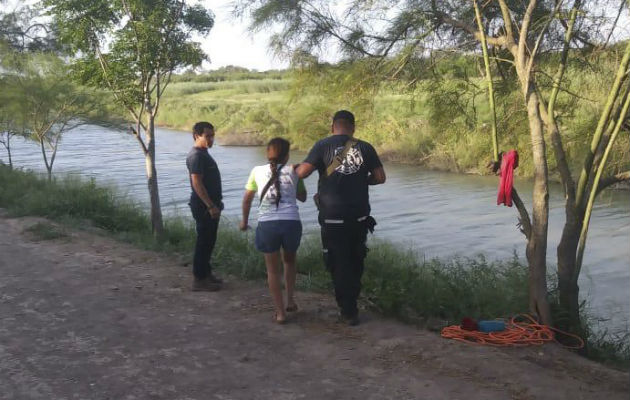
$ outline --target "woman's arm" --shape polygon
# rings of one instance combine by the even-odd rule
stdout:
[[[245,231],[248,227],[248,222],[251,205],[257,191],[246,190],[243,198],[242,205],[242,219],[239,225],[240,230]]]
[[[296,199],[302,202],[305,202],[307,197],[307,192],[303,179],[298,176],[298,180],[296,190]],[[297,171],[301,164],[295,164],[291,167],[293,168],[297,175]]]
[[[302,202],[305,202],[307,198],[307,192],[305,188],[303,190],[299,190],[302,189],[298,187],[298,190],[296,194],[296,199]]]

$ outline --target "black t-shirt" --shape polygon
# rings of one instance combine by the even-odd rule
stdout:
[[[207,150],[208,149],[193,147],[187,157],[186,162],[189,174],[199,174],[203,176],[203,183],[209,196],[213,203],[219,206],[221,205],[222,195],[221,179],[218,167],[214,159],[209,154]],[[205,206],[192,187],[192,180],[189,176],[192,191],[190,201],[193,206]]]
[[[370,211],[368,188],[368,177],[370,172],[377,168],[383,166],[373,146],[366,142],[359,140],[354,146],[350,148],[344,160],[330,176],[326,177],[326,169],[332,163],[333,157],[344,149],[346,142],[350,137],[346,135],[332,135],[317,142],[313,147],[304,161],[316,167],[319,173],[318,189],[320,205],[320,212],[324,218],[337,219],[360,217],[369,215]]]

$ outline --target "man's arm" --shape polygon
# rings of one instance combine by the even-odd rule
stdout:
[[[212,218],[218,218],[220,214],[220,210],[211,200],[203,183],[203,174],[190,174],[193,189],[206,206]]]
[[[302,162],[296,169],[296,172],[299,178],[304,179],[311,175],[314,170],[315,170],[315,166],[311,164],[306,162]]]
[[[377,185],[385,183],[386,179],[384,168],[382,166],[376,168],[372,170],[369,177],[368,178],[368,184],[371,185]]]

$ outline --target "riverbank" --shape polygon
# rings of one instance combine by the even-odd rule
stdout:
[[[188,131],[197,120],[211,120],[216,126],[219,143],[230,145],[264,144],[273,136],[282,136],[290,140],[294,149],[306,151],[318,140],[329,134],[331,116],[337,109],[351,109],[357,117],[357,136],[373,144],[385,160],[424,166],[435,170],[484,175],[491,174],[487,166],[492,157],[490,128],[491,114],[478,66],[477,58],[446,55],[435,67],[440,70],[440,79],[428,71],[416,71],[411,82],[372,81],[361,62],[334,65],[316,64],[308,68],[266,72],[221,70],[197,75],[193,73],[176,76],[165,92],[157,122],[161,126]],[[558,113],[563,116],[561,128],[567,160],[571,169],[579,173],[585,156],[590,150],[590,141],[616,69],[618,53],[610,49],[593,57],[588,66],[578,63],[569,64],[565,77],[566,93],[561,93],[557,106]],[[517,150],[521,156],[515,174],[522,177],[533,177],[531,145],[526,112],[519,89],[505,77],[496,82],[499,151]],[[610,172],[627,170],[629,138],[625,136],[620,138],[611,153]],[[555,175],[555,155],[549,145],[548,155],[550,174]],[[555,70],[555,59],[540,61],[540,68],[550,67]],[[588,93],[587,97],[574,96],[569,93]]]
[[[410,250],[403,250],[384,241],[371,241],[362,300],[363,307],[423,327],[438,329],[442,326],[460,321],[463,316],[482,318],[508,317],[527,310],[527,270],[517,259],[489,262],[484,257],[427,260]],[[70,227],[99,231],[122,241],[147,249],[157,250],[189,261],[194,232],[189,218],[166,218],[166,239],[158,244],[152,238],[146,212],[137,204],[107,188],[75,178],[57,179],[50,183],[32,173],[16,171],[0,166],[0,207],[5,207],[12,216],[37,215],[60,221]],[[242,279],[265,279],[263,258],[254,250],[252,233],[244,234],[223,220],[215,259],[220,271],[231,274]],[[299,253],[299,289],[318,292],[330,290],[330,280],[321,265],[319,244],[316,235],[306,236]],[[590,336],[589,357],[628,366],[629,355],[626,337],[612,337],[603,333]]]
[[[323,397],[343,399],[506,399],[627,399],[629,373],[606,368],[553,345],[503,349],[468,345],[440,338],[435,334],[365,312],[362,326],[349,327],[335,323],[335,304],[330,294],[298,292],[300,309],[291,322],[283,326],[271,324],[271,302],[263,282],[245,282],[229,274],[223,291],[215,293],[189,292],[190,273],[178,256],[143,250],[98,234],[98,228],[76,230],[49,220],[31,217],[9,218],[0,216],[0,267],[2,274],[0,348],[1,392],[6,400],[75,398],[156,399],[206,399],[210,397],[238,399],[319,399]]]

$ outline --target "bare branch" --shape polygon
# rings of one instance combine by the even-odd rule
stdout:
[[[136,38],[135,44],[136,52],[136,57],[139,59],[142,53],[140,47],[140,38],[137,30],[135,17],[128,6],[127,2],[124,0],[122,0],[122,4],[129,18],[129,23],[131,23],[134,34]],[[146,76],[146,71],[143,64],[141,70],[141,74],[143,80]]]
[[[525,82],[524,86],[524,90],[526,90],[530,79],[529,75],[531,71],[526,68],[526,58],[527,36],[529,32],[529,27],[531,22],[532,16],[536,6],[537,0],[530,0],[529,4],[523,17],[518,45],[517,56],[517,61],[523,69],[523,78]]]
[[[514,37],[515,39],[513,28],[510,11],[507,5],[504,0],[499,0],[499,3],[503,18],[508,43],[514,44]]]
[[[621,3],[615,20],[604,44],[601,48],[606,48],[613,34],[621,15],[625,6],[627,2],[626,0],[621,0],[620,3]]]
[[[130,127],[131,133],[133,134],[138,141],[142,148],[143,152],[144,156],[145,155],[148,153],[148,149],[142,138],[139,134],[137,130],[131,126]]]
[[[545,108],[543,96],[539,96],[541,101],[540,111],[549,133],[556,158],[557,167],[561,177],[565,193],[565,198],[568,206],[573,208],[575,201],[575,185],[566,156],[558,124],[555,115],[555,104],[560,88],[560,84],[563,78],[566,67],[568,55],[574,24],[580,4],[578,0],[574,4],[565,37],[562,54],[559,67],[553,79],[553,87],[548,106]],[[558,1],[555,12],[557,12],[562,1]]]
[[[615,102],[617,101],[620,89],[627,73],[630,62],[630,42],[628,42],[617,71],[616,76],[611,88],[591,141],[590,151],[586,155],[581,173],[578,182],[576,197],[576,204],[581,209],[585,208],[587,199],[586,192],[587,187],[591,179],[593,171],[593,162],[596,152],[599,147],[602,137],[606,127],[609,123],[609,119],[613,110]]]
[[[529,62],[527,68],[528,71],[531,71],[533,64],[539,48],[541,42],[549,27],[554,19],[554,16],[558,13],[560,8],[563,3],[563,0],[559,0],[556,5],[549,15],[544,27],[540,32],[539,35],[531,52]],[[572,24],[570,24],[570,25],[572,29]]]
[[[126,100],[118,95],[118,90],[113,84],[109,78],[108,73],[108,68],[107,63],[97,43],[95,49],[103,75],[107,84],[115,98],[125,107],[136,120],[140,118],[132,106],[128,104]]]
[[[532,231],[531,222],[527,209],[524,204],[517,191],[513,186],[512,191],[512,198],[515,205],[519,213],[519,229],[525,236],[529,240]]]
[[[603,190],[614,184],[626,181],[630,181],[630,171],[627,171],[620,173],[601,179],[597,189],[596,196],[600,194]]]
[[[474,36],[477,40],[481,41],[481,35],[478,29],[463,22],[456,20],[445,14],[444,14],[437,10],[433,10],[439,20],[452,26],[460,29]],[[507,36],[503,35],[504,36],[492,37],[486,37],[486,40],[489,45],[504,47],[510,50],[509,40]]]
[[[320,13],[316,7],[308,2],[304,3],[311,8],[310,12],[305,14],[308,19],[313,23],[317,25],[323,24],[326,28],[326,30],[330,35],[334,37],[346,46],[354,50],[370,57],[376,58],[380,56],[379,55],[368,51],[363,48],[359,47],[345,39],[341,34],[337,33],[335,28],[330,22],[330,20]],[[318,16],[316,20],[311,14]]]
[[[169,70],[166,79],[163,84],[160,93],[158,93],[160,97],[162,96],[165,91],[167,87],[170,83],[173,71],[171,70]]]

